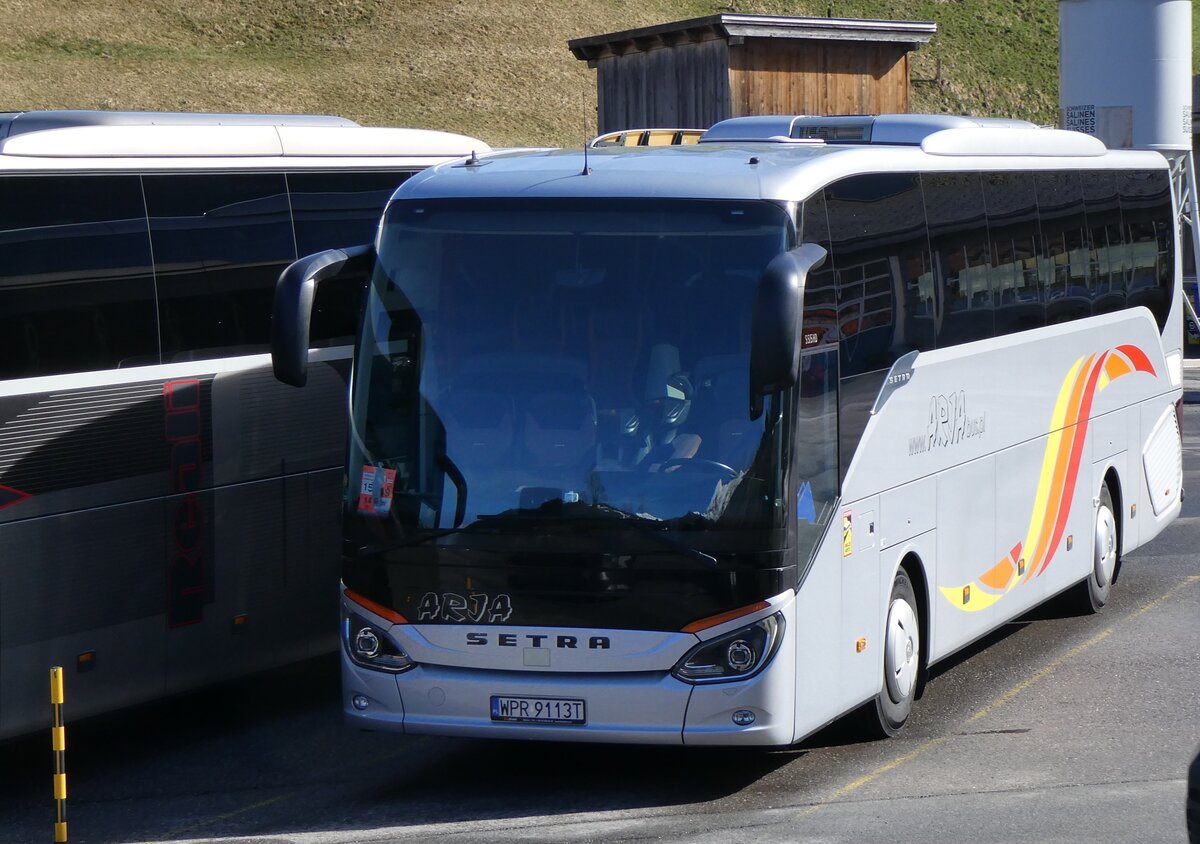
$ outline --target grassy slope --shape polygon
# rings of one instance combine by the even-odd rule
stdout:
[[[336,113],[374,125],[408,125],[465,132],[499,145],[547,144],[574,145],[595,131],[595,76],[566,49],[568,39],[724,11],[805,15],[934,20],[940,29],[932,42],[915,54],[913,66],[915,110],[1016,116],[1053,123],[1057,105],[1057,3],[1050,0],[844,0],[833,2],[714,2],[703,0],[490,0],[83,0],[0,0],[0,21],[6,36],[0,44],[0,109],[83,108]]]

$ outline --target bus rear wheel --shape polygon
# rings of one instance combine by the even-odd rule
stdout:
[[[1076,586],[1075,603],[1082,612],[1090,614],[1099,612],[1108,601],[1119,560],[1119,538],[1113,502],[1106,482],[1100,489],[1094,522],[1094,537],[1092,567],[1087,577]]]
[[[882,738],[896,735],[908,720],[917,691],[921,664],[919,607],[912,584],[906,571],[901,569],[894,580],[888,605],[884,637],[884,678],[883,687],[876,697],[862,709],[864,731],[873,737]]]

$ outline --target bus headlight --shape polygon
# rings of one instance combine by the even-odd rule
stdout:
[[[385,633],[366,621],[354,614],[347,614],[343,621],[343,642],[352,661],[364,667],[396,673],[408,670],[416,664],[403,649],[391,642]]]
[[[356,656],[365,660],[370,660],[377,657],[381,649],[381,643],[375,631],[369,627],[361,627],[355,636],[354,649]]]
[[[784,629],[784,620],[782,614],[776,613],[746,627],[695,646],[672,670],[673,676],[688,683],[706,683],[742,680],[755,675],[767,664],[776,651]]]

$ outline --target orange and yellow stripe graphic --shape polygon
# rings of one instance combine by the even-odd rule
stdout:
[[[1017,542],[1006,556],[970,584],[940,588],[943,595],[958,609],[969,612],[980,611],[994,604],[1013,589],[1045,571],[1052,561],[1064,535],[1078,478],[1094,397],[1113,381],[1135,371],[1157,376],[1147,354],[1135,346],[1124,345],[1100,354],[1081,357],[1069,371],[1062,384],[1055,404],[1027,534],[1023,542]]]

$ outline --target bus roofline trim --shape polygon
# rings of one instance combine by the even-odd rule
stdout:
[[[183,158],[308,156],[313,157],[361,157],[402,156],[437,163],[469,155],[473,150],[484,155],[492,150],[485,142],[462,135],[431,130],[372,127],[237,125],[114,125],[56,128],[23,133],[0,140],[0,153],[7,157],[50,158]]]

